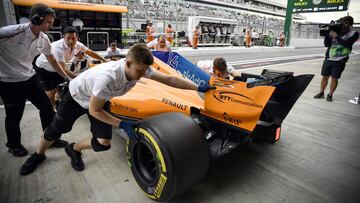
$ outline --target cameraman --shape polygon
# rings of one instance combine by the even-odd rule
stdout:
[[[338,80],[341,76],[341,74],[345,68],[346,62],[348,61],[353,45],[357,40],[359,36],[359,33],[351,30],[351,26],[353,25],[354,21],[351,16],[346,16],[342,18],[341,17],[340,22],[342,26],[340,33],[338,33],[330,29],[330,34],[325,37],[324,41],[325,47],[328,47],[325,57],[321,72],[322,78],[320,92],[313,97],[316,99],[324,98],[324,91],[328,83],[329,76],[331,78],[330,91],[326,98],[327,101],[332,101],[334,93],[338,84]]]

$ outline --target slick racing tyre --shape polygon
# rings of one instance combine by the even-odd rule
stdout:
[[[209,158],[208,145],[204,135],[203,131],[199,126],[192,118],[181,113],[167,113],[151,117],[141,122],[137,132],[139,139],[128,140],[127,145],[127,154],[129,163],[134,177],[138,184],[148,197],[154,200],[163,201],[172,199],[182,194],[206,175],[209,167]]]

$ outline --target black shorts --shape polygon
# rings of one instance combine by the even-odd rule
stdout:
[[[339,79],[341,76],[341,75],[345,68],[346,62],[344,61],[334,61],[324,60],[321,72],[322,77],[323,76],[331,76],[331,77]]]
[[[45,131],[45,136],[44,134],[45,139],[48,138],[53,137],[57,138],[61,136],[61,134],[69,132],[72,128],[76,120],[82,115],[87,114],[90,121],[90,130],[93,136],[97,138],[110,139],[112,138],[112,126],[97,119],[90,115],[88,109],[85,109],[78,104],[72,97],[69,91],[61,96],[60,100],[60,104],[56,114],[53,121],[49,127]],[[107,102],[105,106],[109,104]]]
[[[41,85],[42,85],[45,91],[49,91],[55,89],[57,86],[58,85],[64,82],[64,78],[56,72],[52,72],[48,71],[43,68],[37,68],[36,71],[39,77]]]

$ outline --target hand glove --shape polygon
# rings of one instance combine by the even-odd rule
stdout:
[[[200,92],[204,93],[211,89],[216,89],[216,87],[214,86],[208,85],[210,84],[206,84],[203,86],[198,86],[198,92]]]
[[[138,136],[135,131],[135,128],[137,124],[136,122],[121,121],[119,125],[119,128],[123,129],[126,133],[128,135],[129,139],[138,139]]]

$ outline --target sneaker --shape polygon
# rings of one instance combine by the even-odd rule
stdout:
[[[24,147],[23,145],[18,145],[20,146],[12,147],[7,147],[9,148],[8,151],[10,153],[14,155],[12,156],[18,157],[22,157],[28,154],[28,152]]]
[[[65,147],[65,151],[67,155],[71,158],[71,164],[74,169],[78,171],[81,171],[85,169],[84,163],[81,156],[82,156],[82,153],[74,150],[73,147],[75,143],[71,143]]]
[[[25,175],[27,175],[31,173],[36,169],[39,164],[43,162],[46,158],[46,156],[45,155],[37,154],[36,152],[30,156],[22,166],[20,170],[20,174],[24,176]]]
[[[68,142],[64,140],[60,139],[56,140],[51,146],[50,144],[50,148],[63,148],[67,146],[68,144]]]
[[[325,93],[321,92],[317,94],[313,97],[313,98],[317,99],[324,98],[324,94]]]
[[[327,101],[331,102],[333,100],[332,95],[328,94],[326,98]]]

